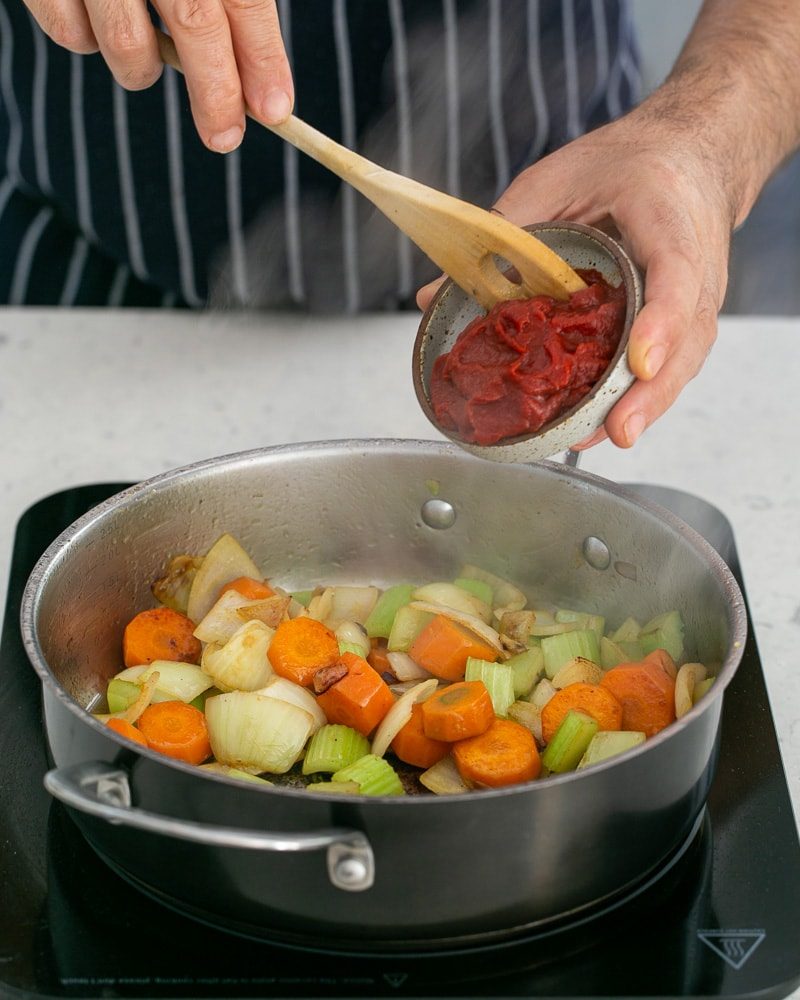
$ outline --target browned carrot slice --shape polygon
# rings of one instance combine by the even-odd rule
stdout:
[[[417,636],[409,650],[411,658],[429,672],[442,679],[456,681],[464,677],[467,659],[471,657],[492,662],[496,661],[498,652],[474,634],[443,615],[437,615]]]
[[[201,655],[201,643],[193,634],[195,625],[188,617],[170,608],[163,607],[144,611],[135,616],[126,626],[123,636],[123,658],[126,667],[149,664],[156,660],[163,660],[198,663]]]
[[[480,734],[488,729],[494,718],[494,710],[491,698],[484,684],[480,681],[465,681],[450,685],[436,692],[422,703],[422,714],[424,733],[431,739],[451,742]]]
[[[451,748],[451,743],[432,739],[425,734],[423,726],[422,704],[413,704],[411,717],[404,727],[397,733],[391,745],[396,756],[403,761],[414,766],[426,769],[430,767],[449,753]]]
[[[558,691],[544,706],[541,714],[543,742],[549,744],[568,712],[573,709],[585,713],[597,721],[599,730],[620,730],[622,723],[622,706],[611,691],[602,686],[580,682],[575,682]]]
[[[257,600],[269,598],[275,595],[275,591],[263,581],[255,579],[251,577],[240,577],[226,584],[221,588],[219,596],[231,590],[235,590],[244,597],[249,600]]]
[[[513,721],[495,718],[490,727],[480,735],[453,744],[452,754],[459,772],[466,781],[490,787],[500,787],[532,780],[538,777],[541,770],[541,762],[534,738],[528,729]]]
[[[166,701],[148,705],[139,719],[139,727],[150,748],[173,758],[193,764],[200,764],[211,755],[211,751],[205,714],[192,705],[179,701]]]
[[[373,731],[394,703],[394,697],[388,686],[366,660],[356,654],[348,652],[341,655],[337,661],[347,667],[347,674],[318,696],[317,700],[330,723],[346,725],[367,736]]]
[[[107,726],[121,735],[135,742],[148,746],[147,740],[141,732],[131,723],[125,720],[118,718],[111,718],[106,723]]]
[[[657,650],[638,663],[624,663],[606,672],[601,683],[603,688],[613,693],[622,706],[621,729],[644,732],[649,738],[675,720],[675,680],[665,671],[661,657],[654,656],[664,651]]]
[[[280,622],[271,640],[267,653],[270,662],[276,673],[298,684],[308,687],[312,685],[314,676],[319,669],[333,665],[339,659],[339,646],[335,634],[322,623],[306,616]]]

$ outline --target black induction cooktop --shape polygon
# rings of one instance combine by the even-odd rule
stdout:
[[[67,490],[42,500],[23,515],[17,529],[0,654],[0,912],[0,997],[198,998],[487,997],[785,997],[800,985],[800,847],[752,627],[741,665],[725,696],[718,771],[706,808],[694,833],[658,874],[624,900],[577,923],[497,946],[439,955],[336,955],[319,939],[316,949],[293,949],[228,935],[167,909],[120,878],[93,853],[59,804],[50,800],[41,783],[48,765],[41,721],[39,684],[21,645],[18,623],[21,592],[33,564],[55,535],[85,511],[127,484],[106,484]],[[719,511],[693,496],[655,487],[635,486],[637,491],[671,509],[703,533],[741,579],[732,531]]]

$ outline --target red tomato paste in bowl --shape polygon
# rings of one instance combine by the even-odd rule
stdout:
[[[579,403],[602,377],[616,353],[624,328],[626,301],[624,284],[613,288],[596,269],[577,271],[588,285],[563,302],[546,295],[498,303],[488,314],[473,321],[462,331],[451,350],[436,359],[431,375],[430,402],[440,426],[457,434],[465,441],[481,445],[491,445],[520,434],[534,433]]]

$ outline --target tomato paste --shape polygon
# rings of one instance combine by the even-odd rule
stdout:
[[[622,335],[625,313],[625,287],[614,288],[595,270],[578,271],[588,286],[561,302],[547,295],[498,303],[486,316],[478,318],[463,330],[450,351],[435,360],[430,385],[431,404],[439,424],[466,441],[487,446],[519,434],[535,432],[579,402],[599,380],[613,358]]]

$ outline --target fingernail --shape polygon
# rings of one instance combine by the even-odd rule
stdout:
[[[596,431],[595,433],[571,446],[572,450],[584,450],[593,446],[603,440],[605,436],[602,431]]]
[[[212,136],[209,141],[212,148],[221,153],[226,153],[232,151],[240,145],[243,137],[243,130],[241,126],[234,126],[225,131]]]
[[[625,421],[624,426],[625,435],[628,447],[633,445],[645,429],[646,423],[644,415],[639,412],[635,412]]]
[[[646,353],[644,366],[647,378],[653,378],[660,370],[666,358],[666,351],[664,347],[660,345],[654,345]]]
[[[283,90],[277,88],[270,91],[263,100],[261,106],[262,117],[265,122],[272,124],[277,124],[283,121],[290,115],[292,106],[290,96]]]

